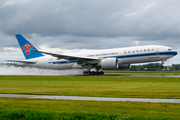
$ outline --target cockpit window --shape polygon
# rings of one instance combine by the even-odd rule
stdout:
[[[168,49],[168,51],[171,51],[173,49]]]

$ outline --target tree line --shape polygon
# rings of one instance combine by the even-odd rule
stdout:
[[[159,63],[148,63],[150,64],[138,65],[132,65],[131,68],[127,69],[129,71],[160,71],[164,70],[175,71],[179,71],[180,69],[180,64],[173,64],[170,66],[164,66],[164,69],[161,69],[161,64]]]

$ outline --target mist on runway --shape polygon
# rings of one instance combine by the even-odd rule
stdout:
[[[0,75],[45,75],[49,76],[54,75],[61,75],[59,76],[64,75],[82,75],[83,71],[82,69],[77,69],[65,70],[61,70],[45,69],[38,68],[24,67],[19,67],[11,66],[7,66],[3,65],[5,66],[0,66]]]

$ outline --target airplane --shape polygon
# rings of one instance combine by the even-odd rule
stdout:
[[[153,45],[139,46],[131,47],[119,48],[109,49],[90,51],[73,53],[65,54],[52,53],[38,50],[27,40],[20,34],[15,35],[18,41],[22,51],[26,59],[27,60],[8,60],[6,61],[13,62],[17,62],[18,65],[50,69],[58,69],[56,70],[65,69],[87,69],[82,73],[85,75],[102,75],[105,73],[102,71],[100,71],[100,69],[105,70],[110,70],[127,69],[131,67],[131,64],[140,63],[161,61],[161,69],[165,68],[164,67],[163,65],[166,60],[173,57],[177,55],[177,52],[172,50],[172,48],[167,46],[157,45]]]

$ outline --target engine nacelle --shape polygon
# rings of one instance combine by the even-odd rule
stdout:
[[[118,67],[118,69],[127,69],[131,67],[131,64],[119,64]]]
[[[109,70],[118,69],[118,62],[117,58],[105,58],[107,59],[102,59],[99,65],[103,70]]]

